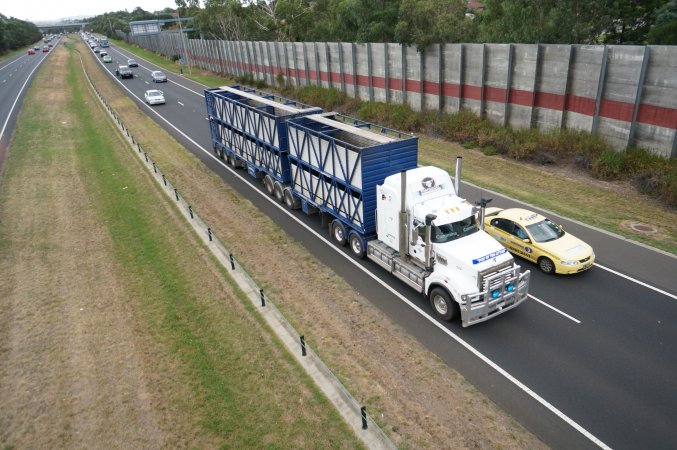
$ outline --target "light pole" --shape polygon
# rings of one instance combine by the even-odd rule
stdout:
[[[193,76],[192,75],[192,70],[188,53],[182,29],[181,20],[178,6],[177,8],[177,16],[179,24],[180,33],[184,51],[184,56],[189,69],[189,75]]]

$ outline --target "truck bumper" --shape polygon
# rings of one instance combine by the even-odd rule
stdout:
[[[507,289],[501,289],[501,294],[494,299],[488,292],[481,295],[473,301],[468,300],[465,304],[460,304],[462,326],[466,327],[486,321],[517,307],[528,298],[530,271],[517,274],[513,279],[505,280],[504,287],[512,282],[516,286],[511,292]]]

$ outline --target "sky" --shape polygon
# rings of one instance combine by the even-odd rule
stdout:
[[[137,7],[150,11],[162,10],[166,7],[176,8],[175,0],[114,0],[110,1],[82,0],[0,0],[0,13],[6,16],[33,22],[52,21],[57,21],[62,18],[78,16],[85,16],[90,17],[108,12],[126,10],[131,11]]]

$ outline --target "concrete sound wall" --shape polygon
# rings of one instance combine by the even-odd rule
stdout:
[[[666,157],[677,157],[677,46],[608,46],[524,44],[434,44],[421,53],[416,48],[390,43],[317,43],[208,41],[182,38],[178,33],[164,32],[154,36],[127,36],[129,40],[144,48],[169,56],[182,54],[186,64],[208,70],[236,75],[249,74],[272,85],[281,79],[292,86],[318,85],[335,88],[363,100],[407,104],[415,110],[440,110],[451,114],[465,108],[496,123],[517,128],[553,129],[558,128],[579,129],[599,134],[616,148],[642,147]]]

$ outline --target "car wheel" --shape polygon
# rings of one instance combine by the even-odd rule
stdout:
[[[538,259],[538,263],[539,269],[543,272],[547,274],[553,274],[555,271],[555,266],[553,262],[553,261],[546,257],[542,257]]]

